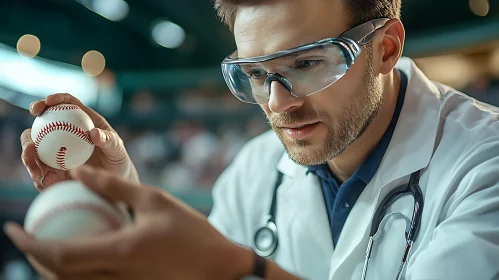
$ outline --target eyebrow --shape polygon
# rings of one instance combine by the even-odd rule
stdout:
[[[243,72],[247,73],[251,70],[256,69],[261,69],[266,70],[264,69],[263,69],[262,65],[254,64],[241,64],[240,66],[243,71]]]
[[[319,46],[303,51],[296,52],[288,54],[285,57],[288,58],[295,58],[302,55],[306,53],[313,53],[324,49],[324,46]],[[263,55],[262,56],[272,55],[274,53],[272,53]],[[244,58],[240,58],[238,55],[237,59],[246,59]],[[280,57],[278,58],[275,59],[280,59],[284,57]],[[248,57],[250,58],[254,57],[253,55],[252,57]]]

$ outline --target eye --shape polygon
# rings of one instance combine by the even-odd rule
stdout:
[[[263,77],[266,76],[267,72],[265,70],[257,68],[258,69],[253,69],[248,72],[247,73],[248,77],[255,79],[258,79]]]
[[[296,68],[299,69],[308,69],[313,67],[321,63],[323,61],[319,60],[301,60],[303,61],[298,61],[296,64]]]

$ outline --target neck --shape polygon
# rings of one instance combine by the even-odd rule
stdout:
[[[395,68],[390,74],[384,77],[383,86],[383,97],[381,106],[376,117],[369,125],[361,136],[339,155],[333,159],[327,162],[328,166],[336,177],[343,182],[350,178],[353,174],[364,162],[377,145],[387,129],[392,119],[395,110],[400,87],[400,73]]]

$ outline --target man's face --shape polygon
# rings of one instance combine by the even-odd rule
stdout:
[[[301,165],[311,165],[323,163],[336,157],[358,138],[374,118],[381,104],[382,89],[379,76],[375,75],[372,63],[372,54],[363,46],[361,54],[352,68],[338,81],[324,90],[306,97],[297,98],[292,96],[283,86],[276,82],[272,83],[269,103],[261,105],[270,124],[281,140],[292,160]],[[271,0],[264,4],[250,7],[242,7],[238,8],[234,29],[235,38],[240,58],[264,55],[310,43],[322,39],[337,36],[349,28],[346,8],[340,1],[322,0],[292,0],[288,1]]]

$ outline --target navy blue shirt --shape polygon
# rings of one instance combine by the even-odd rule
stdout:
[[[312,173],[318,176],[325,201],[333,240],[333,244],[337,244],[341,231],[351,209],[363,190],[373,177],[377,170],[386,151],[394,131],[403,105],[407,84],[407,76],[400,70],[401,78],[400,89],[394,114],[390,123],[387,129],[377,145],[364,162],[347,181],[340,185],[326,163],[318,165],[309,166],[307,173]]]

